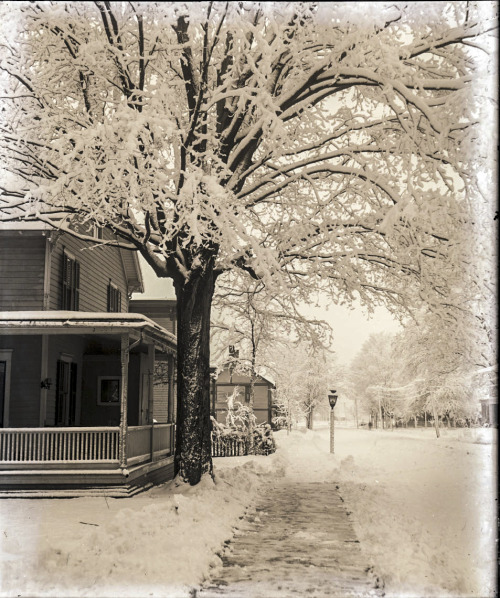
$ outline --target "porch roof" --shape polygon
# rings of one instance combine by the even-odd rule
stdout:
[[[57,311],[7,311],[0,313],[0,335],[15,334],[114,334],[129,333],[132,338],[140,338],[141,334],[147,336],[154,342],[163,345],[176,346],[176,336],[142,314],[128,313]]]

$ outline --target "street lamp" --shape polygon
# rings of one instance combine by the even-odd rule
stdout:
[[[336,390],[330,390],[330,394],[328,394],[328,398],[331,409],[330,414],[330,453],[334,454],[334,408],[336,404],[338,397]]]

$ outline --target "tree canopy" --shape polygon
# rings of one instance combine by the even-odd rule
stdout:
[[[195,404],[208,376],[208,323],[211,297],[218,277],[236,268],[281,293],[293,292],[301,300],[322,288],[336,302],[385,303],[399,311],[422,301],[447,314],[452,313],[463,289],[483,286],[470,262],[468,237],[476,235],[474,214],[491,204],[491,183],[478,175],[491,170],[491,147],[477,136],[479,125],[491,114],[492,34],[496,27],[493,2],[320,3],[284,2],[3,2],[2,17],[13,25],[3,29],[0,59],[3,92],[0,144],[5,171],[0,188],[0,220],[37,218],[70,232],[72,214],[115,231],[125,247],[139,251],[160,277],[172,277],[179,304],[180,394]],[[204,345],[202,368],[198,351],[185,352],[199,341]],[[201,472],[211,469],[205,456]],[[202,378],[192,377],[195,363]]]

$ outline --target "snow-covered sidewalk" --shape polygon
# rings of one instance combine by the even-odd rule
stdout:
[[[172,482],[128,499],[92,498],[43,500],[9,499],[0,500],[0,584],[2,596],[100,596],[157,596],[172,598],[185,598],[222,563],[218,555],[245,513],[251,513],[263,483],[284,476],[306,482],[335,482],[355,520],[355,529],[366,558],[383,577],[387,597],[419,596],[492,597],[495,591],[496,539],[496,430],[445,430],[438,440],[431,430],[378,431],[335,429],[335,455],[329,454],[329,428],[312,432],[277,433],[278,451],[272,456],[215,459],[216,483],[206,480],[194,488]]]

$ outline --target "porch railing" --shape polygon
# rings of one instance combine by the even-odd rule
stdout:
[[[66,428],[58,427],[56,428],[18,428],[0,429],[0,468],[10,469],[17,464],[58,464],[77,463],[84,464],[97,463],[118,465],[120,456],[120,436],[118,427]],[[151,460],[154,461],[172,454],[174,449],[174,424],[156,424],[152,426],[129,426],[127,437],[127,466]]]
[[[127,449],[127,465],[132,465],[149,460],[157,460],[160,458],[173,453],[174,431],[174,424],[154,424],[153,426],[149,425],[143,426],[129,426],[128,430]]]
[[[0,462],[86,462],[91,461],[108,462],[117,461],[119,457],[119,427],[89,428],[58,428],[17,428],[0,430]]]

